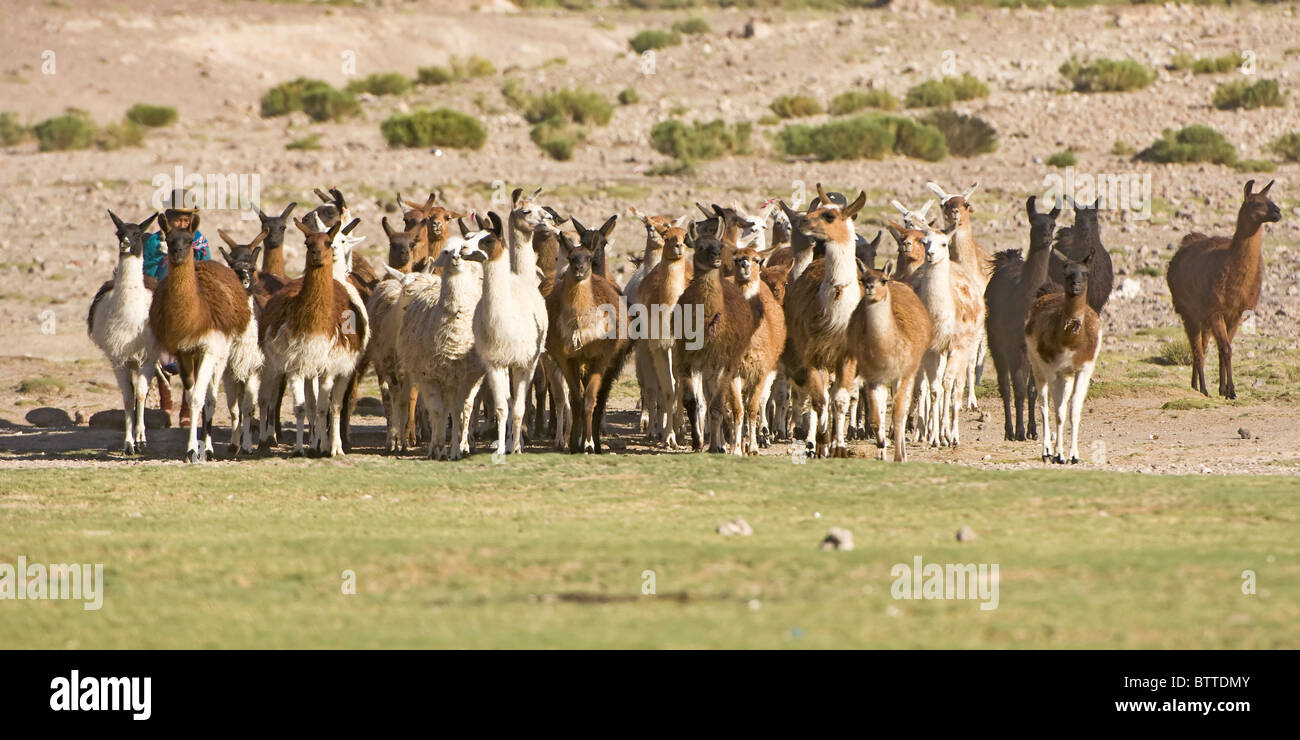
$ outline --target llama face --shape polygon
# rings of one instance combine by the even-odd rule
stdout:
[[[259,208],[255,208],[263,229],[268,232],[263,244],[268,249],[274,249],[282,247],[286,227],[288,223],[288,217],[296,206],[296,202],[291,202],[282,212],[279,216],[268,216]]]
[[[1256,193],[1250,193],[1254,180],[1247,182],[1245,190],[1246,195],[1240,212],[1256,223],[1269,223],[1281,221],[1281,212],[1277,205],[1271,201],[1268,195],[1274,181],[1270,181],[1263,189]]]
[[[947,226],[952,227],[960,223],[963,218],[968,220],[970,215],[974,210],[962,196],[951,196],[942,203],[942,212]]]
[[[1064,287],[1067,295],[1073,297],[1081,296],[1086,294],[1090,270],[1091,254],[1088,259],[1080,263],[1070,263],[1066,266],[1064,276]]]
[[[590,278],[592,271],[593,256],[589,249],[580,246],[573,249],[568,255],[569,270],[577,282],[583,282]]]
[[[166,254],[171,267],[178,267],[192,258],[193,250],[192,246],[194,237],[191,231],[180,228],[163,227],[163,238],[160,242],[160,250]]]
[[[930,264],[938,264],[947,261],[949,253],[950,236],[946,233],[933,230],[927,230],[923,238],[923,243],[925,250],[926,262]]]
[[[888,299],[889,295],[888,285],[890,278],[886,272],[872,269],[861,272],[861,282],[863,289],[863,297],[870,305]]]
[[[245,247],[240,247],[230,253],[222,249],[223,258],[239,278],[241,283],[246,290],[251,287],[256,271],[256,251],[250,250]]]
[[[115,234],[118,240],[119,256],[142,257],[147,228],[159,214],[155,213],[139,224],[122,221],[110,209],[109,214],[115,226]]]
[[[674,226],[666,230],[663,235],[664,245],[663,259],[667,261],[674,261],[682,259],[685,255],[687,246],[686,244],[687,232],[682,228]]]
[[[745,283],[758,279],[759,273],[763,263],[757,252],[751,249],[743,249],[735,252],[733,259],[739,281]]]
[[[409,264],[413,251],[425,228],[424,221],[417,222],[414,228],[399,232],[391,228],[386,217],[380,220],[389,241],[389,265],[400,266]]]
[[[1045,214],[1039,213],[1036,206],[1036,196],[1030,196],[1026,204],[1026,208],[1030,223],[1030,249],[1044,248],[1050,245],[1055,228],[1056,220],[1060,213],[1061,209],[1060,205],[1055,205],[1049,213]]]

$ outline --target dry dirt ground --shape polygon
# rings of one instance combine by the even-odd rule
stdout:
[[[0,9],[6,40],[0,53],[0,107],[30,124],[74,106],[110,122],[138,101],[177,106],[181,122],[149,133],[141,149],[40,153],[31,140],[0,152],[0,465],[107,464],[117,432],[73,428],[38,431],[24,420],[30,409],[50,405],[86,416],[121,403],[110,369],[84,332],[85,313],[97,285],[110,276],[115,259],[107,208],[136,221],[148,215],[156,177],[174,172],[257,174],[265,210],[312,202],[311,187],[336,185],[349,194],[368,240],[362,252],[378,265],[384,238],[379,222],[398,191],[414,197],[436,187],[464,208],[495,208],[492,184],[548,187],[553,205],[591,224],[634,205],[647,212],[688,213],[695,200],[754,205],[771,196],[790,198],[795,180],[868,192],[859,232],[874,237],[895,197],[920,206],[931,178],[955,189],[978,179],[977,236],[990,249],[1022,248],[1028,239],[1023,199],[1043,190],[1047,156],[1068,148],[1077,153],[1080,173],[1150,174],[1154,209],[1148,221],[1112,210],[1102,214],[1103,237],[1130,292],[1113,297],[1105,316],[1106,345],[1083,427],[1083,456],[1122,471],[1297,474],[1300,470],[1300,330],[1300,194],[1295,163],[1278,165],[1273,195],[1285,215],[1265,232],[1266,279],[1253,330],[1237,346],[1239,402],[1198,401],[1187,386],[1189,370],[1153,363],[1163,343],[1179,333],[1162,276],[1173,246],[1189,230],[1230,233],[1247,175],[1219,165],[1153,166],[1110,153],[1116,140],[1144,148],[1166,127],[1205,122],[1223,132],[1245,159],[1269,158],[1267,143],[1300,125],[1295,103],[1300,25],[1293,5],[1213,7],[1143,5],[1067,10],[954,9],[921,3],[875,10],[765,13],[754,38],[741,37],[752,11],[699,10],[714,30],[658,53],[651,73],[626,40],[640,29],[666,27],[686,13],[517,11],[506,3],[409,2],[340,7],[234,1],[224,3],[62,0]],[[790,161],[775,154],[768,138],[779,126],[756,125],[751,155],[704,163],[689,177],[645,175],[667,159],[649,146],[648,129],[662,119],[757,121],[778,94],[806,93],[824,101],[845,90],[875,85],[901,97],[912,84],[944,74],[946,61],[988,83],[990,96],[955,106],[995,125],[1001,143],[996,153],[929,163],[899,158],[826,163]],[[345,84],[342,60],[350,54],[358,73],[402,72],[474,54],[488,57],[499,70],[494,76],[365,101],[363,115],[346,123],[313,124],[301,114],[263,120],[257,103],[268,87],[302,75]],[[531,91],[582,85],[611,99],[625,87],[637,88],[641,103],[617,107],[610,125],[593,128],[570,162],[549,160],[529,141],[529,124],[500,95],[509,77],[519,77]],[[1163,66],[1178,51],[1210,57],[1244,49],[1255,52],[1259,74],[1292,92],[1286,108],[1220,112],[1208,104],[1214,87],[1229,76],[1166,71]],[[387,115],[442,104],[480,117],[488,130],[487,146],[476,152],[389,149],[378,130]],[[915,458],[1009,467],[1036,464],[1036,445],[1001,441],[1002,416],[989,366],[977,411],[966,414],[962,448],[915,452]],[[1140,93],[1067,94],[1057,69],[1069,56],[1134,58],[1159,68],[1157,83]],[[215,247],[217,227],[247,240],[256,229],[235,210],[205,211],[202,227]],[[631,272],[624,257],[640,251],[643,229],[623,214],[614,241],[617,271]],[[634,439],[631,392],[616,397],[613,438]],[[154,433],[155,450],[172,460],[180,456],[180,430]],[[314,132],[322,136],[318,151],[286,151],[285,144]],[[367,426],[358,439],[362,451],[380,444],[379,426]],[[302,252],[291,235],[286,251],[291,270],[302,264]]]

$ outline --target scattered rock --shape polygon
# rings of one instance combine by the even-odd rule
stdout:
[[[967,526],[963,526],[956,532],[956,538],[958,542],[967,542],[974,541],[979,537],[972,529]]]
[[[768,23],[755,18],[750,18],[746,23],[743,34],[743,38],[750,39],[761,40],[770,37],[774,31]]]
[[[753,534],[752,528],[744,519],[738,518],[728,522],[724,522],[718,526],[717,532],[725,536],[749,536]]]
[[[1112,295],[1122,299],[1132,299],[1138,297],[1142,292],[1141,282],[1135,279],[1126,277],[1122,280],[1117,288],[1113,291]]]
[[[110,429],[120,431],[124,429],[124,412],[120,409],[111,409],[94,413],[89,420],[89,427],[93,429]],[[145,423],[146,429],[158,429],[169,428],[171,423],[169,415],[158,409],[145,409]]]
[[[1237,433],[1241,439],[1251,439],[1252,437],[1251,432],[1243,427],[1238,429]]]
[[[52,407],[39,407],[28,412],[25,417],[26,421],[34,426],[45,428],[73,426],[73,419],[65,410]]]
[[[820,545],[820,549],[825,550],[839,550],[850,551],[854,549],[853,537],[851,532],[845,529],[837,527],[832,527]]]

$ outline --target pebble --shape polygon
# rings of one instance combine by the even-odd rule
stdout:
[[[745,520],[738,518],[731,521],[718,524],[717,532],[725,536],[749,536],[753,534],[753,529]]]
[[[820,549],[825,550],[837,550],[850,551],[854,549],[854,545],[852,533],[845,529],[837,527],[832,527],[824,539],[820,542]]]
[[[978,535],[973,530],[967,526],[963,526],[956,532],[956,538],[958,542],[968,542],[978,540]]]

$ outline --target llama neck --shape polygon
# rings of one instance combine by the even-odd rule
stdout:
[[[826,242],[825,271],[823,281],[823,287],[830,286],[855,286],[860,293],[854,249],[852,242],[844,243]]]
[[[1083,290],[1077,295],[1072,295],[1066,294],[1063,309],[1063,318],[1069,319],[1081,317],[1088,306],[1087,301],[1087,286],[1085,285]]]
[[[331,309],[333,308],[335,278],[331,266],[327,265],[309,266],[304,275],[302,288],[298,295],[298,309],[293,315],[293,322],[299,334],[313,333],[328,334],[332,332],[333,326],[338,317]]]
[[[531,246],[534,230],[516,227],[513,218],[509,220],[507,235],[510,254],[511,270],[516,275],[534,272],[536,267],[536,258],[532,254]],[[526,256],[525,252],[531,253]]]
[[[950,251],[954,260],[965,265],[973,265],[977,259],[977,252],[971,224],[968,216],[963,214],[958,219],[950,245]]]
[[[1031,245],[1028,256],[1023,267],[1022,276],[1022,286],[1025,297],[1031,300],[1035,297],[1039,288],[1047,279],[1050,262],[1050,249],[1047,245],[1037,248]]]
[[[1262,239],[1263,223],[1254,221],[1243,214],[1239,216],[1231,247],[1230,260],[1239,263],[1258,263],[1262,252]]]
[[[924,264],[925,278],[922,283],[923,302],[929,308],[932,315],[936,313],[950,313],[955,305],[951,282],[951,262],[945,259],[938,262]]]
[[[120,256],[114,275],[114,283],[117,287],[129,290],[143,289],[143,261],[141,257],[129,254]]]
[[[755,270],[751,279],[747,281],[741,279],[738,272],[736,275],[736,282],[742,293],[747,300],[756,297],[759,293],[759,288],[761,281],[758,276],[757,270]]]
[[[284,255],[282,246],[275,247],[265,247],[263,251],[263,256],[261,272],[277,276],[282,278],[286,277]]]
[[[882,300],[871,302],[864,302],[865,310],[866,327],[874,347],[880,347],[884,348],[893,346],[897,329],[892,310],[892,299],[887,296]]]
[[[647,273],[662,261],[663,246],[657,244],[648,238],[643,255],[642,269],[643,273]]]
[[[512,274],[508,260],[503,256],[495,259],[490,259],[483,263],[483,299],[490,306],[498,306],[505,308],[506,304],[504,300],[510,293],[510,278]]]
[[[807,249],[795,251],[794,258],[791,269],[789,273],[788,282],[792,283],[798,279],[813,261],[813,250],[811,247]]]

